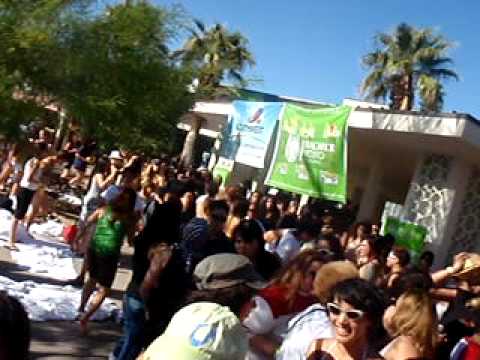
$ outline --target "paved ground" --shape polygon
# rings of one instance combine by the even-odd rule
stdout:
[[[32,322],[32,338],[31,349],[32,359],[107,359],[108,355],[121,333],[121,326],[110,321],[106,322],[92,323],[89,334],[85,337],[81,337],[77,323],[68,321]],[[54,284],[60,284],[57,281],[26,272],[16,270],[13,262],[7,249],[0,247],[0,274],[19,281],[26,280]],[[132,249],[124,248],[120,267],[113,286],[114,291],[112,296],[121,307],[121,299],[130,277],[130,273],[128,269],[129,259]],[[81,262],[76,260],[75,265],[78,270]]]

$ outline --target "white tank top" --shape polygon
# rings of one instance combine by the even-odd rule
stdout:
[[[34,191],[38,190],[39,184],[39,180],[41,177],[41,170],[37,169],[36,173],[33,175],[32,179],[29,180],[30,176],[31,175],[33,170],[32,166],[34,161],[38,161],[40,160],[34,157],[30,159],[25,163],[23,178],[22,176],[22,178],[20,184],[21,187]]]

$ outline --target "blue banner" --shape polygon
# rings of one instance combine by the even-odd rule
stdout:
[[[272,102],[233,101],[233,111],[228,120],[227,126],[224,132],[223,149],[222,147],[221,155],[228,159],[235,160],[236,162],[257,168],[264,168],[264,163],[265,157],[272,134],[284,105],[284,103]]]

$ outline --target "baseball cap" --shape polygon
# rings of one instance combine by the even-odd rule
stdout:
[[[199,290],[218,289],[225,288],[237,285],[244,284],[254,289],[260,289],[265,288],[266,284],[261,276],[255,270],[249,259],[243,255],[227,253],[212,255],[204,259],[196,266],[193,277],[195,281],[196,285]]]
[[[111,152],[109,156],[109,159],[119,160],[123,160],[123,158],[120,152],[121,151],[115,150],[111,151]]]
[[[226,307],[211,302],[198,302],[187,306],[178,311],[173,317],[164,333],[151,344],[143,355],[142,360],[237,360],[244,359],[248,348],[247,335],[238,318]]]

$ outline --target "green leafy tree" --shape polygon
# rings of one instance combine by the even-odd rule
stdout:
[[[150,153],[168,149],[171,135],[180,116],[191,108],[194,96],[186,90],[192,81],[192,72],[171,59],[166,45],[177,32],[179,26],[174,12],[142,2],[122,4],[107,8],[105,12],[92,12],[89,1],[31,0],[20,0],[22,7],[11,1],[0,2],[0,40],[7,40],[0,45],[0,65],[9,81],[11,92],[21,94],[19,101],[33,101],[41,107],[49,103],[55,104],[79,123],[86,136],[93,136],[106,147],[119,146]]]
[[[363,57],[362,62],[369,71],[362,84],[361,89],[366,98],[376,100],[389,98],[392,109],[410,110],[414,107],[416,95],[420,98],[420,106],[422,110],[433,111],[440,111],[443,105],[444,95],[443,81],[450,78],[458,79],[458,75],[448,67],[454,62],[447,55],[448,50],[452,47],[452,43],[448,41],[442,36],[435,33],[430,29],[417,29],[409,25],[402,23],[391,34],[381,33],[376,35],[377,48]]]
[[[180,116],[193,106],[193,96],[187,89],[192,80],[191,73],[175,63],[170,59],[168,49],[165,45],[175,31],[175,25],[170,22],[169,18],[172,14],[144,3],[126,5],[120,5],[109,9],[108,14],[85,24],[80,23],[71,32],[73,36],[67,53],[71,54],[72,70],[70,77],[74,91],[66,93],[62,101],[76,119],[80,120],[88,133],[93,134],[109,145],[120,145],[132,149],[150,152],[165,150],[170,143],[171,135]],[[79,56],[75,54],[76,44],[83,48]]]

